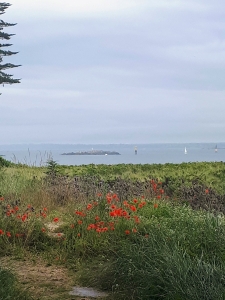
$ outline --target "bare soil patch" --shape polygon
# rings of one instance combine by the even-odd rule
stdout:
[[[71,292],[75,283],[75,278],[74,274],[70,274],[70,272],[65,268],[61,266],[49,265],[39,258],[34,261],[28,259],[18,260],[14,259],[10,257],[2,257],[0,260],[0,264],[3,268],[8,269],[16,276],[19,282],[20,286],[29,291],[34,300],[48,300],[52,299],[57,300],[70,300],[74,299],[79,300],[88,300],[88,298],[80,297],[69,295],[69,292]]]

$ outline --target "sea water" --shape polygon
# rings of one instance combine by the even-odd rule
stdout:
[[[29,145],[25,144],[15,145],[0,145],[0,155],[6,159],[16,163],[21,163],[36,166],[44,166],[49,159],[52,159],[62,165],[76,165],[99,164],[160,164],[171,163],[194,162],[202,162],[225,161],[225,143],[181,143],[161,144],[78,144],[33,144]],[[120,155],[61,155],[65,153],[83,151],[90,151],[95,150],[115,151],[120,153]],[[137,150],[137,154],[135,154],[135,149]],[[186,147],[187,153],[184,152]]]

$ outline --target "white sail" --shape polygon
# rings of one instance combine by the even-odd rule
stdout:
[[[187,150],[185,146],[185,148],[184,153],[187,154]]]

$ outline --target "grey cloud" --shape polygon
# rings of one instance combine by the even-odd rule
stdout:
[[[12,39],[13,49],[21,52],[10,59],[13,63],[22,63],[22,67],[12,70],[15,76],[22,79],[21,84],[5,87],[2,91],[0,107],[2,113],[0,134],[7,132],[7,141],[40,142],[70,142],[75,140],[79,142],[149,142],[192,141],[216,139],[222,140],[225,123],[223,119],[224,99],[225,58],[224,53],[225,43],[224,39],[225,21],[222,1],[197,1],[158,1],[154,6],[152,1],[142,1],[143,9],[121,14],[107,14],[107,18],[103,16],[83,18],[50,15],[48,19],[40,15],[33,19],[21,12],[18,16],[18,25],[11,30],[17,34]],[[9,15],[15,23],[16,13]],[[3,16],[7,19],[7,13]]]

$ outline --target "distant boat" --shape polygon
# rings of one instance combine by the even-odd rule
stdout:
[[[215,153],[219,152],[218,151],[217,144],[215,147]]]
[[[185,146],[184,154],[187,154],[187,150]]]

